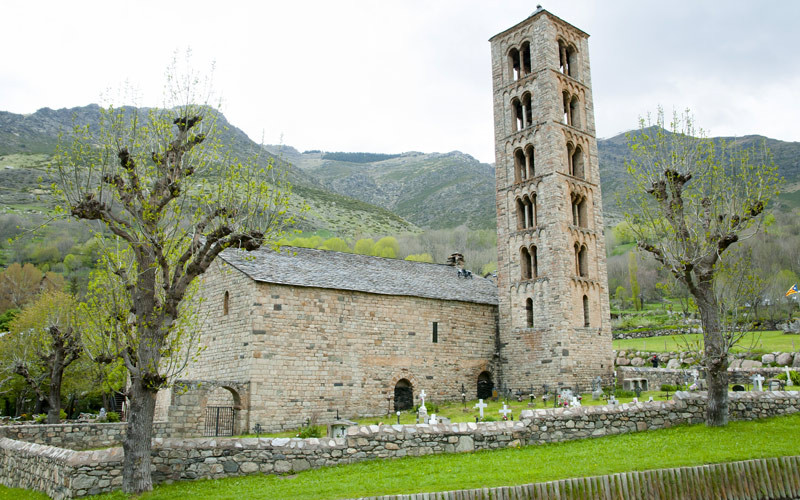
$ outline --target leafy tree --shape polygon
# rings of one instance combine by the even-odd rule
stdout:
[[[195,279],[206,271],[224,249],[231,248],[253,251],[265,245],[276,248],[286,226],[294,222],[288,211],[289,192],[283,176],[278,174],[270,160],[256,155],[251,161],[241,161],[219,140],[220,113],[203,102],[202,81],[195,75],[177,76],[174,72],[168,77],[166,98],[171,107],[161,109],[105,108],[97,130],[78,126],[61,141],[53,164],[64,211],[76,219],[102,222],[128,258],[115,258],[111,250],[105,263],[108,274],[118,280],[130,309],[116,316],[114,328],[110,331],[124,347],[119,351],[129,374],[129,416],[124,440],[123,491],[136,493],[152,489],[150,451],[157,390],[171,382],[162,367],[171,363],[172,354],[188,347],[175,340],[181,325],[181,311]],[[260,155],[260,147],[246,153]]]
[[[48,406],[47,424],[59,423],[61,406],[61,388],[65,369],[80,357],[83,351],[80,332],[74,318],[76,303],[72,297],[61,291],[53,291],[41,294],[36,301],[25,307],[12,322],[8,341],[4,347],[13,358],[12,368],[14,373],[22,377],[31,390],[37,395],[40,401],[47,401]]]
[[[627,290],[622,286],[618,286],[615,291],[615,295],[614,296],[616,304],[619,309],[624,309],[625,304],[627,295]]]
[[[399,242],[393,237],[386,236],[378,240],[373,248],[373,255],[388,258],[395,258],[399,252]]]
[[[342,252],[346,252],[350,253],[352,251],[345,241],[337,237],[333,237],[326,240],[319,248],[324,250],[328,250]]]
[[[711,142],[696,130],[690,113],[675,114],[670,124],[665,123],[663,111],[659,110],[655,123],[641,119],[639,131],[628,136],[633,158],[628,165],[630,177],[626,218],[635,234],[638,247],[649,253],[686,287],[695,299],[700,312],[704,335],[704,359],[709,390],[706,424],[710,426],[724,426],[728,420],[728,352],[735,339],[726,328],[726,308],[734,305],[721,300],[716,285],[718,274],[722,265],[731,270],[741,269],[722,260],[726,250],[741,239],[753,234],[769,200],[777,194],[778,176],[767,149],[741,149],[732,144]]]
[[[60,290],[64,289],[64,280],[59,274],[49,272],[45,274],[29,262],[23,265],[19,263],[13,263],[0,273],[0,312],[13,308],[21,308],[36,297],[39,293],[47,291]]]
[[[430,254],[426,253],[420,254],[413,254],[406,256],[405,260],[409,261],[429,263],[433,263],[434,262],[433,258]]]
[[[369,238],[357,240],[354,247],[354,253],[362,255],[373,255],[373,248],[375,244],[373,240]]]

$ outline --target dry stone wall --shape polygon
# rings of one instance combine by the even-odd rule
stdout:
[[[680,424],[702,422],[706,404],[705,394],[680,392],[672,401],[559,409],[522,411],[519,421],[406,426],[396,425],[350,427],[345,438],[332,439],[248,438],[155,439],[153,450],[154,482],[235,476],[259,473],[291,473],[321,467],[375,459],[504,448],[658,429]],[[114,490],[119,487],[122,462],[121,448],[79,452],[1,438],[0,443],[0,480],[7,486],[37,489],[57,498],[68,498]],[[800,392],[773,392],[769,393],[731,393],[730,408],[732,420],[750,420],[800,411]]]
[[[9,439],[75,450],[80,450],[116,446],[120,444],[125,435],[127,423],[82,423],[15,425],[0,426],[0,438],[4,437]],[[153,428],[153,437],[175,437],[176,434],[168,422],[155,422]]]

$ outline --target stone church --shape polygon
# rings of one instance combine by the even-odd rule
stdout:
[[[598,159],[594,123],[587,34],[539,7],[529,18],[491,38],[496,156],[496,192],[498,247],[497,282],[462,272],[459,265],[431,264],[299,248],[245,252],[226,250],[202,279],[202,354],[187,368],[178,390],[165,391],[159,396],[158,414],[206,436],[220,434],[220,421],[233,433],[251,432],[257,424],[266,431],[296,427],[308,422],[327,423],[338,417],[378,415],[412,407],[422,389],[434,401],[491,396],[493,388],[541,392],[543,385],[586,390],[595,376],[609,377],[613,368]]]

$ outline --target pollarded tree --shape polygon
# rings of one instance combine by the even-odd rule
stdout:
[[[721,300],[720,289],[730,289],[731,276],[727,276],[725,288],[717,286],[717,279],[723,267],[729,272],[743,269],[739,264],[723,262],[726,251],[738,241],[754,233],[770,199],[777,194],[779,178],[767,149],[742,149],[724,142],[716,143],[704,137],[701,131],[695,129],[692,117],[688,111],[682,115],[675,114],[667,131],[663,111],[659,110],[655,123],[641,119],[639,131],[628,136],[633,158],[628,165],[630,177],[626,218],[635,233],[639,249],[652,254],[692,295],[700,312],[704,338],[704,361],[707,374],[708,390],[707,426],[724,426],[728,420],[728,351],[738,337],[726,328],[731,325],[729,312],[737,305]]]
[[[98,130],[78,126],[61,143],[54,165],[58,180],[57,191],[63,200],[66,213],[78,219],[101,222],[131,256],[123,265],[108,268],[123,284],[131,310],[116,317],[125,346],[120,352],[130,377],[128,420],[124,442],[123,491],[140,492],[152,489],[150,465],[151,438],[157,391],[169,382],[163,368],[175,351],[187,348],[174,340],[180,328],[181,309],[194,280],[205,272],[223,250],[236,247],[250,252],[266,245],[275,247],[285,228],[294,221],[288,211],[289,189],[270,161],[257,156],[243,162],[220,140],[219,111],[207,105],[202,81],[195,74],[167,78],[167,104],[163,109],[105,108]],[[247,155],[257,155],[260,148],[253,148]]]

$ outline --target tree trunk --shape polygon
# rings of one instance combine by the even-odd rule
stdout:
[[[63,370],[54,370],[55,373],[52,374],[49,389],[48,401],[49,407],[47,415],[47,424],[58,424],[60,421],[61,399],[61,389]]]
[[[151,441],[156,399],[156,393],[146,389],[139,378],[131,380],[128,418],[125,438],[123,442],[124,457],[123,470],[123,491],[127,493],[139,493],[152,490],[151,465]]]
[[[713,289],[713,281],[700,279],[696,287],[696,298],[703,328],[706,375],[708,386],[708,398],[706,414],[706,425],[711,427],[727,425],[729,409],[728,390],[728,364],[726,342],[720,325],[718,304]]]

